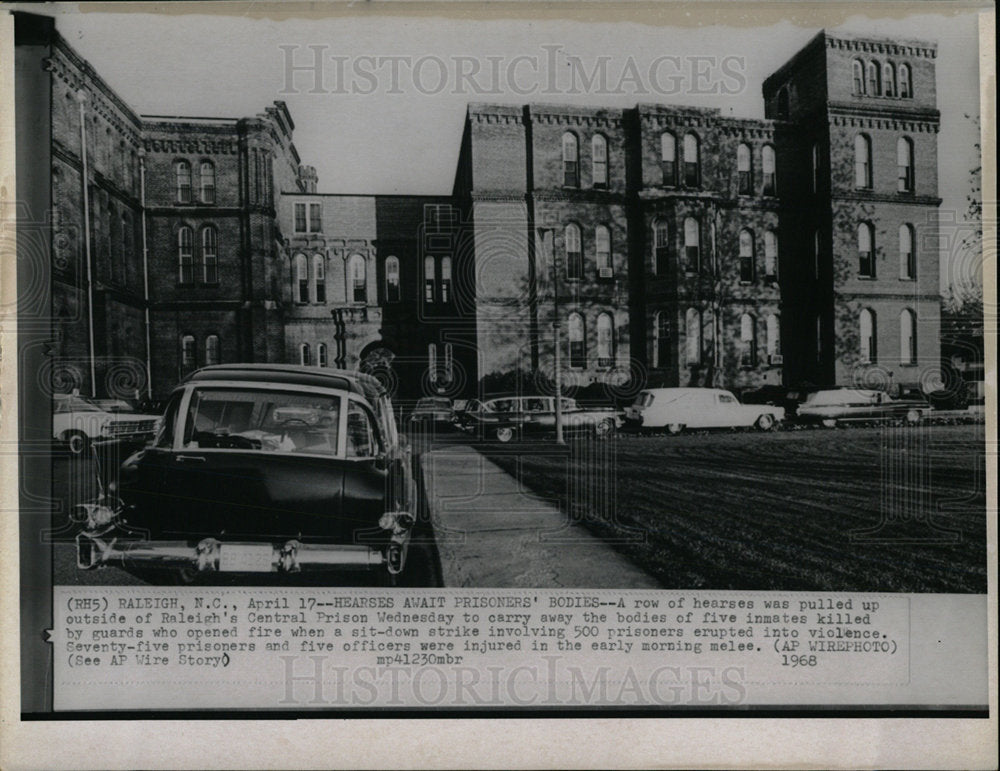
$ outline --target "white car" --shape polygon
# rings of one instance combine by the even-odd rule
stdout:
[[[665,428],[671,433],[679,433],[685,429],[736,427],[755,427],[764,431],[772,430],[784,418],[785,408],[766,404],[743,405],[731,392],[723,389],[689,387],[685,388],[659,388],[643,390],[638,394],[634,403],[625,410],[626,427],[637,429]]]
[[[153,437],[159,425],[160,416],[129,412],[110,412],[88,399],[77,395],[54,395],[53,400],[53,439],[66,445],[73,455],[81,455],[93,444],[102,444],[116,441],[129,442],[143,442]]]

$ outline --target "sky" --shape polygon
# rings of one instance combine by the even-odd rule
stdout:
[[[451,193],[466,105],[476,101],[522,104],[532,102],[618,107],[650,102],[715,108],[736,117],[763,118],[762,81],[823,28],[812,15],[790,21],[765,12],[735,20],[742,26],[698,26],[689,5],[664,6],[664,13],[646,15],[642,22],[548,19],[477,18],[462,12],[443,17],[335,13],[327,18],[252,18],[237,15],[80,12],[75,5],[38,8],[56,16],[59,31],[137,113],[237,117],[257,114],[276,99],[285,100],[295,123],[294,142],[304,163],[317,167],[321,193]],[[975,8],[955,6],[948,15],[916,14],[901,19],[842,15],[828,30],[934,41],[938,44],[939,178],[943,217],[964,222],[972,168],[977,165],[978,126],[969,117],[979,114],[978,50]],[[949,258],[962,226],[943,243],[942,286],[969,267]],[[307,66],[319,56],[320,76]],[[306,68],[288,78],[288,65]]]

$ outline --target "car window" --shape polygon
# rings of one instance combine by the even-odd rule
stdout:
[[[487,409],[496,412],[505,413],[514,411],[514,400],[510,399],[496,399],[498,400],[493,400],[487,403]]]
[[[563,411],[570,411],[577,410],[578,406],[575,400],[571,398],[561,398],[561,404]]]
[[[183,394],[178,392],[171,398],[157,433],[153,441],[152,446],[158,448],[168,449],[173,446],[176,427],[176,423],[179,413],[180,404]]]
[[[718,398],[718,402],[725,404],[734,404],[738,402],[733,396],[726,394],[720,394]]]
[[[348,458],[370,458],[378,454],[379,446],[377,439],[378,434],[370,413],[358,402],[352,400],[348,402],[346,444],[346,453]]]
[[[524,400],[524,411],[529,412],[544,412],[550,409],[547,399],[537,398],[532,398]]]
[[[648,407],[654,402],[654,394],[647,392],[640,392],[636,397],[634,405],[636,407]]]

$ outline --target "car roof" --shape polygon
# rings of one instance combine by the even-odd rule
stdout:
[[[724,389],[705,387],[665,387],[663,388],[647,388],[642,390],[651,393],[661,393],[668,392],[680,395],[692,393],[723,393],[730,394],[728,390]]]
[[[181,384],[204,382],[241,380],[239,381],[278,383],[293,385],[302,385],[344,390],[374,399],[385,392],[377,378],[361,372],[338,369],[278,364],[243,364],[211,365],[197,370],[188,375]]]

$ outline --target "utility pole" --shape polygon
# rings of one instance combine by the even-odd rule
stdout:
[[[548,228],[539,228],[538,233],[541,237],[544,253],[549,261],[552,279],[553,309],[553,320],[552,324],[554,345],[554,360],[555,420],[556,444],[565,444],[563,432],[563,409],[561,385],[561,322],[559,312],[558,279],[558,268],[552,243],[553,231]]]
[[[562,412],[561,379],[561,343],[560,336],[561,324],[557,315],[553,323],[554,349],[555,391],[555,418],[556,444],[564,444]]]
[[[81,150],[83,206],[83,226],[85,246],[88,320],[89,365],[90,375],[90,395],[92,399],[97,396],[96,385],[96,360],[93,304],[94,300],[92,256],[91,248],[88,155],[86,128],[86,117],[85,108],[88,98],[88,93],[81,88],[76,94],[76,100],[79,106]]]

